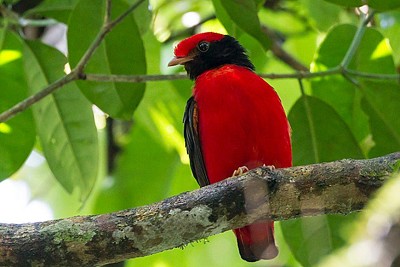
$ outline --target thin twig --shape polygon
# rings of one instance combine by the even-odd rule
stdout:
[[[58,23],[60,23],[56,20],[52,19],[41,19],[37,20],[21,18],[19,20],[19,25],[23,27],[29,26],[38,27],[45,27],[57,24]]]
[[[110,30],[118,24],[124,19],[137,8],[140,4],[144,2],[146,0],[138,0],[136,3],[131,6],[124,12],[114,20],[109,23],[108,26],[105,27],[110,28],[109,30]]]
[[[50,94],[60,87],[73,80],[79,79],[83,80],[103,82],[122,82],[129,83],[152,82],[157,81],[180,80],[187,79],[187,75],[182,73],[178,74],[160,75],[135,75],[91,74],[81,75],[72,79],[70,78],[61,84],[58,83],[66,77],[65,77],[55,82],[36,94],[29,97],[8,110],[0,114],[0,122],[6,121],[18,113],[23,111],[49,94]],[[343,74],[343,71],[337,67],[325,71],[317,72],[299,72],[286,74],[264,73],[260,73],[259,76],[269,79],[310,79],[317,78],[339,74]],[[368,73],[351,70],[344,70],[344,72],[350,74],[348,75],[369,79],[373,79],[377,80],[381,79],[386,80],[395,80],[400,81],[400,74],[384,74]]]
[[[77,74],[72,72],[67,75],[54,82],[44,89],[18,103],[9,109],[0,114],[0,123],[4,122],[13,117],[17,114],[25,110],[35,103],[54,92],[56,90],[67,84],[72,81],[77,79],[76,75]]]
[[[360,77],[360,78],[373,79],[393,80],[397,80],[400,81],[400,75],[398,74],[388,74],[380,73],[382,74],[372,73],[360,72],[355,70],[347,69],[346,68],[346,72],[350,75]]]
[[[358,27],[355,35],[349,48],[340,65],[343,69],[347,69],[357,50],[361,41],[366,30],[366,27],[369,22],[369,21],[373,18],[374,14],[373,10],[370,14],[366,15],[362,14],[361,12],[362,15],[359,27]]]
[[[156,81],[177,80],[187,79],[188,78],[187,74],[179,73],[180,74],[157,75],[126,75],[104,74],[87,74],[79,78],[85,80],[91,81],[106,82],[120,82],[135,83]],[[281,74],[269,73],[259,73],[258,75],[261,77],[271,79],[288,79],[311,78],[322,77],[331,75],[336,74],[340,74],[341,72],[339,68],[333,68],[328,70],[319,72],[305,72],[301,71],[294,73]]]
[[[86,74],[83,78],[84,80],[102,82],[118,82],[133,83],[137,83],[153,81],[157,81],[178,80],[186,79],[188,78],[187,74],[182,73],[180,74],[158,75],[124,75],[106,74],[108,75],[100,74]]]
[[[126,75],[104,74],[87,74],[79,79],[91,81],[106,82],[121,82],[132,83],[149,82],[158,81],[177,80],[188,79],[187,75],[183,73],[178,74],[156,75]],[[335,67],[325,71],[315,72],[307,72],[301,71],[294,73],[285,73],[281,74],[273,73],[258,73],[259,77],[270,79],[310,79],[317,78],[339,74],[343,74],[343,71],[339,67]],[[353,70],[344,70],[349,75],[364,78],[374,79],[393,80],[400,80],[400,75],[396,74],[385,74],[369,73],[361,72]]]
[[[104,24],[106,24],[110,23],[111,20],[112,2],[111,0],[106,0],[106,10]]]

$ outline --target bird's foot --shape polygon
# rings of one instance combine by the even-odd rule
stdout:
[[[266,165],[264,163],[262,167],[266,168],[271,171],[273,171],[277,168],[273,165]]]
[[[244,166],[239,167],[237,170],[236,170],[233,172],[232,177],[239,176],[249,171],[248,167]]]

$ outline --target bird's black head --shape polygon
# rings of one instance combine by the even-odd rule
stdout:
[[[229,36],[216,33],[206,32],[208,33],[199,33],[180,42],[175,49],[175,58],[169,62],[169,66],[172,66],[180,64],[184,66],[188,74],[191,79],[196,79],[199,75],[208,70],[216,68],[226,64],[233,64],[245,67],[254,70],[254,66],[249,59],[244,49],[235,38]]]

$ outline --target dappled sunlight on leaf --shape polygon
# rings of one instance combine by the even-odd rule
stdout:
[[[10,134],[12,132],[12,128],[9,124],[5,123],[0,123],[0,133],[5,134]]]
[[[32,150],[35,140],[35,129],[33,120],[31,110],[27,110],[6,122],[0,124],[0,181],[10,176],[20,168]],[[0,62],[4,63],[0,65],[0,112],[3,112],[28,96],[28,86],[23,71],[22,56],[22,43],[18,35],[0,28],[0,46],[3,50],[0,51]]]
[[[189,164],[189,159],[186,151],[184,139],[182,133],[178,132],[174,126],[163,113],[158,111],[158,110],[154,108],[149,110],[150,114],[154,121],[158,129],[161,134],[162,140],[167,147],[174,148],[179,154],[181,160],[183,164]]]
[[[382,39],[382,41],[377,45],[375,49],[372,53],[370,59],[373,60],[384,57],[391,56],[392,52],[390,48],[390,44],[389,44],[387,39]]]
[[[20,51],[14,50],[3,50],[1,51],[0,52],[0,65],[3,65],[18,59],[22,57],[22,55]]]

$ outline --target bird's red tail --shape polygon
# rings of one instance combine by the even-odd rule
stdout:
[[[257,261],[261,259],[270,259],[275,258],[278,254],[278,249],[275,244],[274,235],[274,221],[263,221],[248,225],[242,228],[235,229],[233,230],[237,238],[238,244],[239,249],[241,257],[245,260],[251,262]]]

